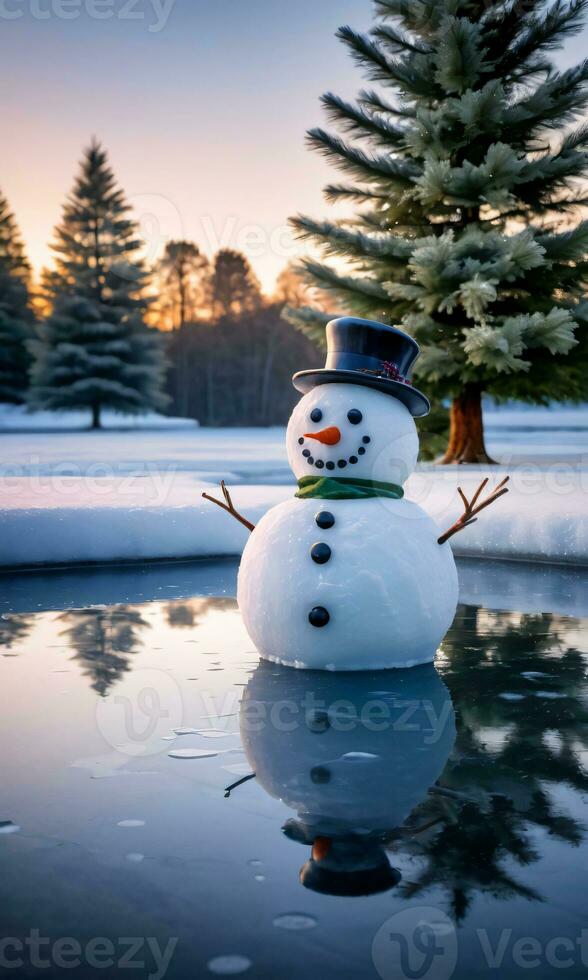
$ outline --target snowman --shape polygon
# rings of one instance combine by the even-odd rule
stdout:
[[[295,408],[287,428],[287,457],[299,484],[296,496],[270,510],[255,527],[237,512],[223,483],[224,502],[203,494],[238,519],[253,532],[243,552],[238,581],[238,602],[247,631],[263,658],[289,666],[312,669],[348,671],[411,667],[431,661],[454,617],[458,595],[457,571],[448,539],[474,521],[477,513],[507,491],[504,480],[486,500],[479,501],[486,479],[470,502],[461,491],[465,514],[441,537],[437,525],[416,503],[405,500],[403,486],[416,466],[419,446],[415,418],[428,414],[429,400],[411,384],[411,372],[419,353],[418,343],[399,329],[368,320],[346,317],[333,320],[327,325],[328,354],[325,368],[297,372],[292,383],[304,395]]]
[[[437,786],[455,742],[455,715],[449,691],[432,664],[414,670],[328,675],[318,672],[294,671],[261,661],[246,687],[240,707],[240,729],[243,746],[258,786],[295,812],[282,829],[287,837],[309,848],[309,856],[300,873],[301,884],[313,890],[334,895],[369,895],[397,885],[400,875],[389,865],[386,844],[404,833],[401,827],[434,785],[440,794],[444,788]]]

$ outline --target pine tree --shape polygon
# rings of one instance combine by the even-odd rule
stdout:
[[[132,669],[131,656],[139,651],[141,644],[140,631],[151,626],[137,609],[124,606],[103,609],[93,608],[65,612],[58,618],[67,626],[59,635],[66,637],[70,645],[76,652],[72,659],[80,664],[84,675],[90,677],[92,689],[102,697],[106,696],[113,685]]]
[[[541,897],[516,872],[541,858],[541,841],[554,840],[577,847],[586,839],[586,828],[553,788],[563,784],[568,792],[587,794],[588,774],[581,760],[588,747],[588,710],[584,702],[585,666],[583,653],[568,643],[571,621],[551,614],[523,614],[482,610],[473,606],[461,606],[443,645],[442,675],[451,692],[457,719],[457,738],[451,758],[435,790],[412,813],[400,849],[415,860],[416,872],[400,886],[403,897],[415,901],[435,887],[448,895],[450,912],[458,923],[464,921],[475,899],[484,893],[502,901],[518,896],[541,901]],[[524,709],[520,700],[502,698],[505,691],[524,699]],[[542,689],[550,705],[546,712],[544,696],[536,696]]]
[[[226,316],[238,316],[258,310],[262,305],[261,287],[246,257],[243,253],[230,249],[221,249],[215,256],[211,279],[211,291],[213,315],[216,319]]]
[[[56,230],[56,270],[47,280],[52,312],[42,327],[40,340],[33,345],[36,359],[32,372],[31,404],[35,407],[64,410],[86,408],[92,412],[92,428],[100,428],[101,410],[107,407],[128,413],[138,413],[165,407],[167,400],[161,392],[165,370],[165,360],[157,331],[146,327],[143,319],[148,305],[145,290],[147,279],[143,265],[137,254],[140,247],[135,223],[129,216],[129,208],[109,166],[106,152],[94,140],[84,154],[78,178],[64,207],[62,221]]]
[[[16,222],[5,198],[0,194],[0,347],[1,351],[0,366],[0,402],[20,403],[25,400],[28,383],[30,356],[27,345],[32,336],[34,319],[30,303],[30,268]]]
[[[325,188],[329,202],[353,205],[354,217],[322,222],[301,215],[292,221],[299,235],[319,244],[337,265],[308,260],[305,264],[310,280],[331,292],[347,311],[401,325],[421,343],[424,352],[418,366],[418,382],[436,398],[452,398],[450,442],[443,462],[486,462],[481,411],[481,394],[546,403],[549,399],[578,400],[588,398],[588,304],[581,300],[587,277],[588,223],[575,217],[588,198],[580,182],[588,173],[588,124],[570,126],[588,104],[588,60],[563,72],[555,70],[549,53],[582,27],[588,0],[556,0],[547,8],[538,0],[376,0],[376,23],[368,36],[344,26],[337,34],[358,64],[380,88],[362,91],[354,104],[328,92],[321,101],[344,135],[334,135],[320,128],[310,131],[308,141],[351,179]],[[323,336],[325,316],[308,309],[288,314],[311,337]]]

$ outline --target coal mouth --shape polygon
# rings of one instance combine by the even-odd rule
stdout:
[[[337,470],[342,470],[350,466],[356,465],[367,452],[367,448],[371,441],[369,436],[362,437],[362,443],[356,451],[357,452],[346,458],[342,458],[336,461],[323,459],[318,456],[314,456],[311,450],[307,449],[302,449],[302,456],[305,461],[319,470],[326,470],[331,472]],[[305,441],[302,437],[298,440],[300,445],[304,445]]]

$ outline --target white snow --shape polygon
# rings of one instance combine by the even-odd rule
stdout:
[[[515,405],[493,407],[484,412],[486,439],[490,454],[506,463],[532,459],[536,462],[557,460],[573,462],[577,457],[588,453],[588,406],[572,407],[555,405],[545,408]]]
[[[244,624],[254,646],[269,661],[321,670],[365,670],[412,666],[433,660],[438,646],[454,617],[458,595],[457,572],[449,545],[438,546],[436,526],[422,509],[407,500],[378,498],[349,500],[297,500],[292,497],[267,513],[245,547],[239,573],[237,597]],[[316,541],[330,546],[332,555],[323,565],[310,561],[310,552]],[[309,613],[314,607],[324,608],[330,617],[327,631],[310,624]],[[320,509],[329,511],[335,519],[332,527],[319,529],[314,517]],[[358,650],[358,629],[362,637]]]
[[[22,406],[0,404],[0,431],[16,431],[20,432],[41,431],[81,431],[90,429],[91,413],[87,411],[41,411],[31,412]],[[199,423],[190,419],[169,417],[153,412],[137,415],[132,415],[106,410],[102,414],[101,423],[103,428],[109,430],[147,430],[178,428],[195,428]]]
[[[293,496],[295,483],[287,462],[284,428],[205,430],[192,423],[177,428],[173,419],[163,431],[62,431],[47,418],[46,431],[31,423],[31,431],[0,432],[0,566],[234,555],[241,553],[249,532],[223,512],[201,498],[203,488],[217,496],[216,483],[224,477],[233,489],[235,504],[255,524],[270,507]],[[455,554],[588,564],[588,408],[555,410],[510,409],[487,413],[488,449],[504,461],[506,445],[511,461],[498,467],[436,467],[422,464],[406,485],[407,497],[419,503],[444,531],[460,513],[457,484],[470,494],[486,474],[495,482],[510,472],[512,492],[482,513],[477,523],[452,539]],[[0,428],[8,429],[7,418],[19,415],[7,406],[0,406]]]

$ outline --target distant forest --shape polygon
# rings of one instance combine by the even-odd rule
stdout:
[[[284,306],[304,306],[310,301],[309,291],[293,268],[287,267],[279,278],[274,297],[265,297],[248,261],[242,253],[223,248],[210,263],[191,241],[168,242],[157,272],[158,302],[149,319],[164,329],[169,366],[166,385],[171,402],[168,411],[174,415],[196,418],[206,426],[253,426],[285,423],[298,397],[290,382],[296,370],[322,364],[323,356],[314,343],[281,317]],[[314,290],[312,299],[315,304],[322,299]]]

